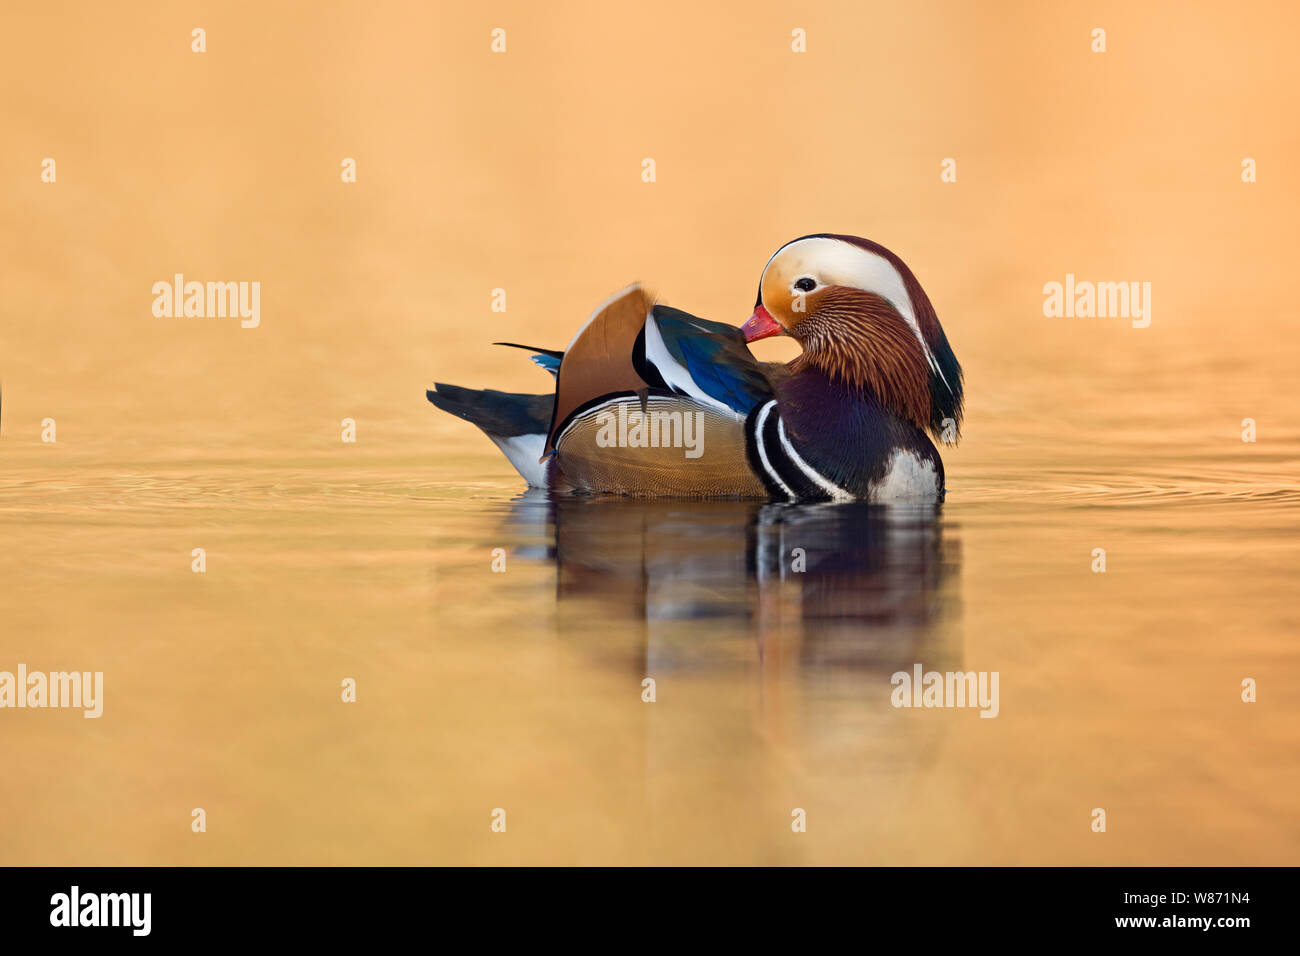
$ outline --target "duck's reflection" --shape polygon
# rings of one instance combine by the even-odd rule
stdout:
[[[935,507],[889,507],[861,504],[780,505],[733,501],[686,501],[556,496],[530,492],[513,502],[511,522],[531,525],[542,534],[557,571],[558,620],[561,634],[599,646],[599,632],[637,635],[632,667],[647,673],[753,663],[763,666],[773,647],[806,674],[876,674],[909,668],[919,660],[937,666],[956,662],[959,644],[946,622],[954,601],[961,552]]]

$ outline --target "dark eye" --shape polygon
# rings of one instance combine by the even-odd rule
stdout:
[[[794,288],[803,292],[809,292],[816,288],[817,282],[810,277],[801,277],[794,282]]]

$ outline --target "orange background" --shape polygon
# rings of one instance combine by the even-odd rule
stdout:
[[[0,712],[0,743],[12,776],[0,792],[0,863],[672,862],[1297,863],[1297,500],[1295,281],[1300,84],[1294,3],[739,3],[366,3],[9,3],[2,14],[0,421],[0,667],[104,669],[106,713]],[[550,380],[497,339],[561,348],[597,302],[636,279],[676,306],[716,320],[744,321],[766,258],[786,240],[820,230],[866,235],[899,253],[925,286],[968,377],[963,445],[943,452],[950,490],[942,529],[960,562],[950,631],[969,667],[1003,671],[1000,718],[955,713],[917,724],[825,697],[785,644],[759,715],[748,630],[728,636],[739,671],[688,672],[650,717],[639,700],[640,661],[600,611],[579,625],[556,612],[553,570],[520,557],[507,576],[487,572],[521,482],[481,434],[424,401],[432,381],[541,392]],[[178,272],[193,280],[261,281],[261,322],[153,317],[151,287]],[[1044,318],[1042,285],[1070,273],[1087,280],[1151,282],[1154,320]],[[487,813],[509,805],[512,840],[492,842]],[[810,807],[808,839],[790,842],[789,806]],[[1104,839],[1088,831],[1088,810],[1102,805],[1114,821]],[[337,703],[338,679],[358,676],[356,709]],[[209,808],[209,834],[189,832],[193,806]],[[1237,699],[1245,676],[1261,681],[1257,706]],[[1095,546],[1112,554],[1107,575],[1087,571]],[[189,573],[195,546],[210,550],[206,577]],[[343,417],[358,421],[358,444],[338,441]],[[490,53],[491,28],[506,28],[508,53]],[[788,341],[758,344],[761,358],[790,354]],[[1244,417],[1259,421],[1259,443],[1239,440]],[[1258,160],[1258,183],[1240,181],[1242,157]],[[40,442],[43,418],[57,419],[58,444]],[[342,158],[357,159],[358,182],[340,182]],[[40,182],[42,158],[57,160],[57,184]],[[1090,52],[1092,28],[1106,28],[1108,52]],[[193,27],[207,29],[207,53],[190,52]],[[957,159],[958,182],[940,182],[943,158]],[[793,28],[807,29],[807,54],[790,51]],[[657,183],[641,182],[642,158],[657,160]],[[491,312],[492,289],[507,289],[508,311]]]

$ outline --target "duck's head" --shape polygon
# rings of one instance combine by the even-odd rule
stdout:
[[[880,403],[938,437],[956,438],[962,414],[962,372],[927,296],[909,268],[895,254],[870,240],[844,235],[821,234],[802,237],[783,245],[769,260],[762,275],[754,313],[742,327],[747,343],[782,333],[791,336],[802,346],[802,354],[793,364],[795,371],[816,367],[833,380],[871,391]]]

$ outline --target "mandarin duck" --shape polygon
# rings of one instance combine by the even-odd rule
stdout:
[[[740,328],[700,318],[656,302],[637,284],[626,288],[599,306],[563,351],[533,349],[533,361],[556,376],[554,394],[534,395],[470,389],[438,383],[426,395],[434,405],[476,425],[498,446],[530,486],[554,491],[649,496],[763,497],[791,501],[938,501],[945,493],[943,461],[928,434],[955,442],[962,416],[963,374],[926,294],[904,261],[876,242],[847,235],[818,234],[795,239],[775,251],[762,272],[754,312]],[[798,342],[803,352],[790,363],[759,363],[747,343],[782,333]]]

